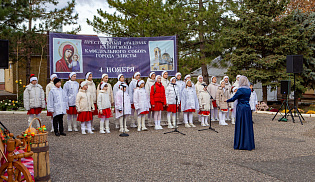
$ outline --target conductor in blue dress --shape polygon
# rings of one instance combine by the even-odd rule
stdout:
[[[238,103],[236,107],[236,115],[235,128],[234,145],[234,149],[245,150],[251,150],[255,149],[254,136],[251,107],[249,103],[251,92],[250,85],[248,80],[246,76],[241,76],[239,80],[239,87],[237,91],[234,96],[230,99],[226,100],[228,102],[233,102],[237,99],[238,99]]]

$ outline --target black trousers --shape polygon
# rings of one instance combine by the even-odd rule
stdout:
[[[59,133],[63,133],[64,132],[63,123],[63,114],[59,114],[61,115],[55,115],[57,116],[53,117],[53,122],[54,132],[56,133],[61,132]],[[58,124],[59,126],[59,132],[58,130]]]

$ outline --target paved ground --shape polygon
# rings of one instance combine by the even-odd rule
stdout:
[[[315,133],[315,118],[307,118],[303,126],[299,123],[271,121],[273,115],[254,114],[254,122],[256,150],[250,151],[241,151],[233,149],[234,126],[230,124],[226,126],[219,126],[217,121],[212,125],[219,133],[208,131],[198,131],[201,127],[199,123],[196,128],[185,128],[181,125],[179,130],[188,135],[184,136],[177,134],[162,134],[170,129],[156,131],[151,128],[146,132],[138,132],[133,128],[127,138],[119,137],[118,131],[112,128],[115,126],[111,124],[111,134],[102,134],[96,133],[83,136],[79,133],[70,133],[65,137],[59,137],[49,134],[51,174],[53,181],[314,181],[315,177]],[[0,115],[0,120],[16,134],[26,129],[27,115],[14,115]],[[49,125],[47,116],[42,115],[44,124]],[[98,129],[98,122],[97,118],[93,126]]]

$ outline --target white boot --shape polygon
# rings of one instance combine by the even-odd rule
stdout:
[[[106,118],[105,121],[105,127],[106,133],[110,133],[109,122],[109,118]]]
[[[138,116],[137,119],[137,127],[138,127],[137,131],[140,132],[141,130],[141,116]]]
[[[171,116],[168,114],[167,118],[168,122],[168,128],[174,128],[171,123]]]
[[[129,132],[129,131],[127,127],[127,120],[126,122],[125,120],[124,125],[125,132]],[[126,121],[126,118],[125,119]]]
[[[93,134],[95,132],[92,131],[91,122],[92,121],[88,121],[87,125],[88,133]]]
[[[124,127],[123,121],[123,117],[120,117],[119,120],[120,130],[119,131],[123,133],[124,131],[123,125]]]
[[[175,124],[176,118],[172,117],[174,118],[172,118],[173,128],[175,128],[175,125],[178,129],[178,126],[176,126],[176,122]]]
[[[147,131],[148,130],[145,125],[145,116],[143,116],[141,117],[142,127],[142,131]]]
[[[72,132],[72,125],[71,127],[72,120],[70,119],[69,121],[69,116],[67,121],[68,125],[68,132]]]
[[[73,122],[73,128],[75,132],[78,132],[77,123],[76,118]]]
[[[102,134],[106,133],[104,131],[104,122],[103,117],[100,121],[100,133]]]
[[[85,128],[85,122],[81,122],[81,130],[83,135],[86,135]]]
[[[185,123],[185,127],[188,128],[192,127],[187,123]]]
[[[206,126],[205,122],[204,121],[205,119],[202,115],[201,118],[202,116],[201,121],[201,126]]]
[[[231,124],[235,124],[235,118],[233,116],[232,119]]]

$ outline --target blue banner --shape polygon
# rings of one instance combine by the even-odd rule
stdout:
[[[142,77],[147,77],[151,71],[161,74],[164,70],[168,71],[169,75],[174,75],[177,71],[177,55],[176,36],[156,37],[106,37],[94,36],[78,35],[54,33],[50,32],[49,37],[50,74],[54,73],[57,74],[59,78],[66,79],[68,78],[70,72],[77,72],[77,78],[81,79],[85,78],[85,72],[93,72],[93,78],[101,78],[102,74],[107,73],[110,78],[115,78],[121,73],[130,78],[136,71],[140,72]]]

